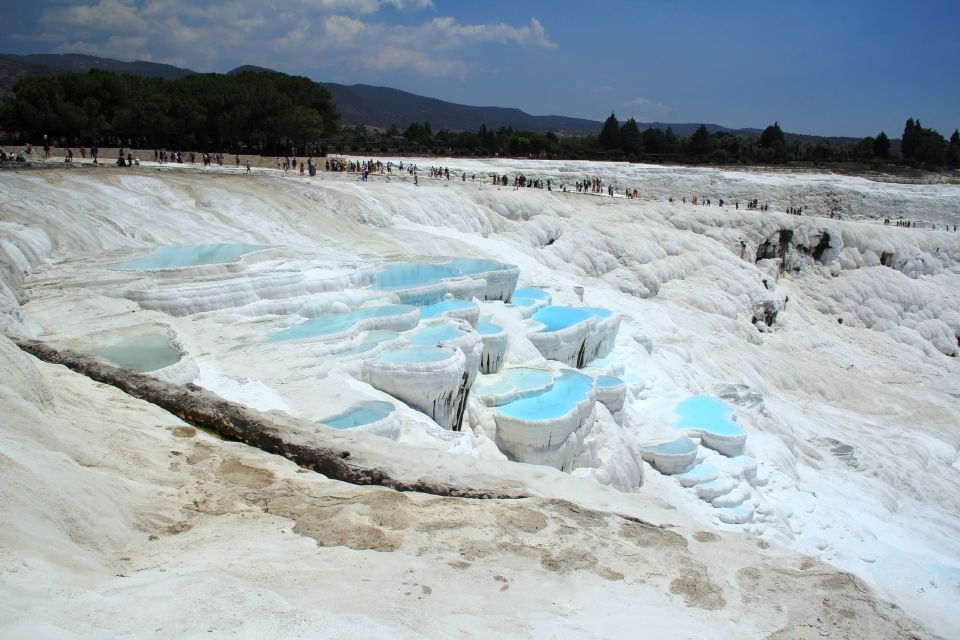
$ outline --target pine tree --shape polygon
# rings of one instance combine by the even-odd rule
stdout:
[[[884,160],[889,159],[890,149],[890,142],[885,132],[881,131],[874,140],[873,145],[873,153],[874,157]]]
[[[911,161],[915,159],[916,152],[919,133],[919,120],[915,123],[912,117],[906,121],[901,143],[901,154],[906,161]]]
[[[689,149],[690,153],[702,161],[704,156],[708,155],[712,149],[712,142],[710,134],[705,125],[701,124],[690,138]]]
[[[635,119],[631,118],[620,128],[621,146],[625,154],[634,157],[640,155],[643,150],[643,138]]]
[[[954,169],[960,168],[960,132],[956,128],[949,140],[949,144],[946,155],[946,162],[948,166]]]
[[[602,128],[599,138],[599,145],[605,150],[615,150],[621,148],[621,144],[620,127],[617,119],[614,113],[612,113],[606,120]]]
[[[778,142],[785,147],[785,140],[783,132],[777,121],[774,124],[767,127],[762,133],[760,137],[759,144],[760,148],[774,148],[777,142]]]

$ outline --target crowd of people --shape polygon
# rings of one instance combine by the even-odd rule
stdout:
[[[328,172],[357,174],[360,181],[366,182],[371,174],[392,175],[395,169],[413,178],[414,184],[419,185],[418,166],[413,163],[373,160],[355,160],[327,157],[322,168]],[[530,178],[520,173],[511,178],[506,174],[492,173],[489,183],[501,187],[513,186],[515,190],[527,188],[553,190],[554,185],[551,179]],[[276,156],[275,164],[278,171],[315,175],[319,169],[312,158],[303,159]],[[615,184],[604,184],[602,179],[595,177],[575,181],[576,193],[605,194],[612,197],[618,195],[620,191]],[[196,152],[188,152],[186,159],[183,152],[157,148],[154,152],[154,161],[161,166],[166,163],[184,164],[187,159],[191,165],[196,165]],[[0,146],[0,162],[30,162],[36,153],[30,144],[15,152],[9,152]],[[141,166],[140,158],[120,147],[116,163],[120,167]],[[222,168],[226,160],[225,154],[204,152],[199,156],[204,168],[215,165]],[[429,177],[436,180],[450,180],[452,175],[449,167],[430,166],[428,172]],[[99,163],[100,150],[95,146],[83,147],[78,150],[82,159],[90,158],[93,165]],[[683,195],[680,202],[697,206],[713,206],[713,199],[695,195],[688,197]],[[771,206],[754,197],[744,203],[746,209],[767,212]],[[918,228],[917,221],[901,218],[892,221],[896,227]],[[238,169],[244,166],[246,173],[251,173],[250,159],[243,162],[238,154],[234,154],[233,162]],[[637,199],[641,198],[639,188],[625,188],[621,191],[626,199]],[[790,215],[803,216],[805,207],[786,206],[783,211]],[[65,148],[63,162],[72,164],[76,159],[72,148]],[[42,160],[50,159],[50,141],[44,136]],[[831,218],[842,218],[841,212],[834,207],[827,216]],[[942,225],[946,231],[957,231],[958,225]],[[458,177],[465,183],[469,174],[463,170]],[[561,182],[557,188],[563,192],[567,191],[566,183]],[[720,207],[725,205],[724,199],[718,199],[715,204]],[[890,225],[891,218],[884,218],[884,225]],[[733,207],[740,209],[740,201],[736,200]],[[476,182],[476,174],[470,174],[469,179]],[[667,200],[673,204],[675,198],[671,197]]]

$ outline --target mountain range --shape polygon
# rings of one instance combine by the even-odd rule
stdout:
[[[349,85],[321,82],[330,92],[341,117],[341,124],[347,126],[365,125],[386,129],[393,125],[402,131],[412,122],[429,122],[433,130],[474,131],[485,125],[489,128],[511,127],[516,130],[544,133],[551,131],[559,135],[581,135],[600,132],[601,121],[555,115],[532,115],[515,108],[464,105],[427,97],[392,88],[361,84]],[[122,61],[81,54],[38,54],[24,55],[0,54],[0,99],[7,97],[19,79],[29,76],[76,72],[83,73],[94,68],[122,74],[178,79],[197,72],[171,65],[145,61]],[[650,122],[638,123],[639,129],[672,127],[677,135],[690,136],[700,123],[676,123]],[[717,124],[704,124],[711,133],[722,132],[758,135],[762,129],[751,128],[731,129]],[[245,65],[228,72],[232,74],[247,71],[273,71],[265,68]],[[856,138],[827,138],[833,142],[848,143]],[[802,139],[820,137],[795,135]],[[787,134],[788,140],[795,136]]]

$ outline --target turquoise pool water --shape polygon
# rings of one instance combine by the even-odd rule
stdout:
[[[459,277],[481,273],[506,270],[515,268],[514,266],[487,259],[458,259],[445,263],[397,263],[386,265],[377,272],[375,282],[375,288],[382,290],[393,290],[418,287],[436,283],[447,278]]]
[[[514,392],[517,396],[521,396],[532,390],[544,389],[553,383],[554,374],[548,371],[532,369],[510,369],[500,375],[495,382],[486,384],[478,383],[474,388],[477,395],[484,396],[501,396],[508,393]]]
[[[511,369],[504,373],[500,380],[521,391],[523,391],[534,388],[540,388],[548,384],[553,380],[554,374],[549,371],[533,369]]]
[[[714,465],[708,464],[700,464],[687,471],[675,475],[677,478],[690,480],[694,484],[698,484],[702,482],[710,481],[717,478],[719,474],[718,470]]]
[[[364,401],[350,408],[346,412],[319,421],[325,425],[337,429],[349,429],[379,421],[389,416],[395,410],[392,403],[381,401]]]
[[[514,290],[513,297],[534,300],[546,300],[550,298],[551,295],[541,289],[532,287],[521,287]]]
[[[581,401],[587,398],[593,385],[592,378],[570,371],[564,371],[556,379],[551,387],[542,393],[526,398],[511,402],[498,408],[498,412],[505,416],[517,419],[535,421],[559,418],[565,415]]]
[[[364,353],[371,350],[382,343],[396,338],[399,334],[395,331],[383,330],[372,330],[364,333],[356,345],[348,349],[336,353],[334,357],[339,357],[350,356]]]
[[[431,346],[416,346],[418,347],[401,348],[389,351],[376,358],[377,361],[385,363],[418,363],[437,362],[445,360],[451,356],[451,352],[446,350]]]
[[[545,325],[539,332],[549,332],[561,330],[576,324],[582,322],[595,315],[591,310],[582,308],[555,306],[546,306],[536,311],[531,318]]]
[[[90,352],[107,360],[120,367],[143,373],[155,371],[179,362],[181,355],[168,336],[156,335],[142,335],[128,338],[114,344],[96,349]]]
[[[493,323],[492,321],[485,317],[481,317],[478,321],[477,330],[481,335],[493,335],[501,333],[504,331],[502,327]]]
[[[446,300],[437,303],[420,307],[420,315],[422,319],[432,318],[437,317],[447,312],[477,307],[473,302],[464,300]]]
[[[450,323],[442,323],[423,326],[405,335],[412,344],[419,346],[430,346],[462,337],[466,334],[457,325]]]
[[[693,453],[697,450],[697,445],[691,439],[683,437],[670,442],[659,445],[649,449],[652,452],[661,454],[678,455]]]
[[[150,254],[143,258],[123,263],[116,268],[128,270],[141,270],[185,267],[234,262],[242,256],[257,251],[269,248],[267,245],[244,244],[223,244],[180,246],[165,246],[157,248]]]
[[[676,416],[675,427],[685,429],[701,429],[716,435],[725,436],[739,436],[745,433],[742,427],[730,419],[733,410],[730,406],[716,398],[711,396],[698,395],[689,398],[679,403],[675,410]]]
[[[379,318],[404,315],[413,311],[415,307],[408,305],[384,305],[386,306],[362,308],[345,313],[318,317],[270,335],[269,340],[274,342],[308,338],[339,334],[353,326],[361,320],[369,318]]]
[[[596,378],[596,383],[599,388],[610,388],[619,386],[623,384],[622,380],[616,377],[607,375],[601,375]]]

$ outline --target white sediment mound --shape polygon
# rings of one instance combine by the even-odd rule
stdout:
[[[636,602],[651,602],[644,629],[655,636],[799,636],[802,628],[830,635],[889,637],[954,633],[960,583],[956,532],[960,527],[960,235],[943,229],[960,221],[958,186],[885,184],[844,176],[545,161],[431,159],[478,176],[474,182],[323,176],[107,169],[0,172],[0,323],[4,331],[91,353],[105,347],[136,351],[142,337],[168,337],[180,360],[156,374],[177,383],[190,380],[235,401],[317,423],[317,437],[337,432],[319,423],[326,419],[392,438],[369,438],[424,476],[471,485],[493,476],[536,497],[523,501],[465,502],[341,485],[244,447],[195,434],[173,416],[52,366],[38,364],[0,338],[0,503],[7,517],[0,534],[0,635],[13,637],[186,635],[447,637],[481,627],[503,635],[610,637],[635,630]],[[638,200],[480,184],[493,172],[553,180],[554,186],[593,176],[641,191]],[[728,402],[744,436],[674,426],[674,407],[694,394]],[[377,272],[390,263],[448,265],[457,260],[496,261],[506,269],[463,262],[466,274],[378,288]],[[225,262],[145,269],[117,269],[162,247],[219,246]],[[557,415],[503,409],[548,390],[563,367],[578,367],[589,384],[549,406]],[[497,377],[517,368],[545,370],[550,380],[521,394],[496,386]],[[549,307],[606,310],[550,332],[534,317]],[[469,304],[429,321],[417,309],[452,299]],[[854,574],[898,610],[886,609],[847,576],[820,563]],[[678,527],[679,532],[617,519],[611,511]],[[406,303],[411,308],[391,316],[348,314]],[[726,200],[723,208],[688,205],[692,195]],[[323,330],[284,341],[270,337],[298,327]],[[914,230],[882,223],[901,216],[924,223]],[[733,206],[754,198],[771,205],[768,213]],[[786,206],[805,207],[803,217],[781,213]],[[239,246],[269,247],[236,255]],[[485,332],[483,317],[503,331]],[[607,374],[623,385],[598,383]]]

